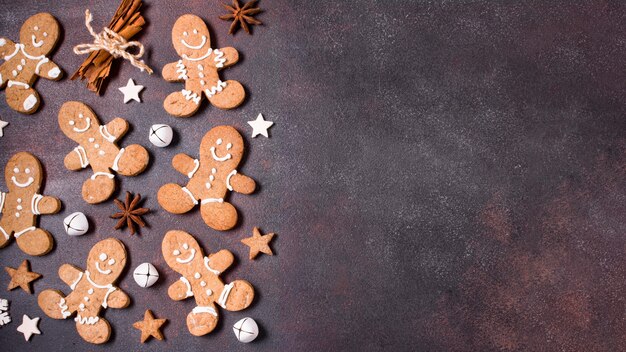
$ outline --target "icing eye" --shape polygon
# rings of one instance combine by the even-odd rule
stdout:
[[[188,36],[188,34],[185,30],[183,33],[184,36]]]
[[[218,139],[217,139],[216,143],[217,145],[221,145],[222,143],[222,139],[220,138]]]
[[[26,168],[25,171],[26,174],[30,174],[30,169],[28,168]]]
[[[48,36],[47,32],[44,32],[43,35],[45,37],[47,37]]]
[[[75,121],[74,120],[70,120],[69,123],[70,126],[74,126],[75,125]]]
[[[230,150],[232,147],[232,143],[228,143],[227,146],[227,150]]]
[[[198,34],[198,33],[197,29],[194,29],[193,32],[194,34]]]
[[[35,31],[38,31],[39,29],[38,25],[37,27],[36,25],[34,28]]]
[[[183,246],[183,247],[186,251],[189,247],[187,243],[184,243]]]
[[[19,167],[18,169],[17,167],[13,169],[14,173],[17,173],[15,174],[19,173]]]
[[[82,118],[84,117],[82,113],[79,113],[79,118],[83,119]]]
[[[180,251],[176,249],[176,250],[173,251],[173,255],[176,256],[180,255]]]
[[[114,265],[115,263],[115,259],[111,258],[108,262],[109,265]]]
[[[107,255],[105,253],[101,253],[99,256],[99,258],[101,261],[105,261],[107,259]]]

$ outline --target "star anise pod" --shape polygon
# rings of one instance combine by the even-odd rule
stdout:
[[[114,201],[121,211],[113,214],[109,218],[120,219],[114,227],[116,230],[123,228],[126,224],[130,230],[132,235],[136,234],[135,223],[141,227],[146,225],[141,216],[149,212],[151,209],[138,207],[138,203],[140,202],[141,198],[140,194],[136,194],[131,201],[131,193],[126,191],[126,198],[124,203],[116,199]]]
[[[257,0],[252,0],[244,4],[241,8],[238,0],[233,0],[233,5],[231,6],[224,4],[223,5],[230,13],[219,17],[221,20],[232,21],[228,34],[234,34],[240,26],[249,34],[251,33],[248,25],[260,25],[263,23],[253,17],[253,16],[263,11],[257,7],[252,7],[256,4]]]

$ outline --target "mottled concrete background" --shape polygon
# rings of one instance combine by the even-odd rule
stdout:
[[[182,85],[166,83],[156,74],[148,77],[126,63],[117,64],[108,90],[99,98],[75,81],[37,82],[45,104],[37,114],[23,117],[0,103],[0,119],[11,122],[0,141],[0,165],[15,152],[28,149],[42,159],[47,171],[46,194],[59,195],[65,205],[61,214],[41,217],[41,226],[53,232],[58,246],[47,257],[31,258],[32,268],[45,276],[34,284],[36,294],[49,287],[68,291],[55,272],[65,261],[84,267],[88,248],[109,235],[122,239],[130,252],[130,266],[119,285],[133,297],[130,309],[105,311],[115,333],[106,346],[91,346],[79,339],[73,322],[48,319],[37,307],[36,298],[20,291],[0,292],[11,301],[12,324],[0,329],[0,346],[7,351],[115,350],[222,351],[403,350],[426,351],[626,351],[626,153],[626,41],[626,5],[618,1],[422,1],[261,1],[263,26],[254,28],[254,35],[227,36],[228,24],[216,18],[224,12],[218,1],[148,1],[144,13],[150,24],[139,38],[148,48],[147,61],[157,71],[177,58],[170,42],[170,29],[178,15],[195,13],[209,22],[214,47],[234,46],[240,50],[242,61],[222,76],[241,81],[249,91],[245,105],[233,111],[222,112],[205,104],[197,116],[187,119],[170,118],[161,107],[165,96]],[[90,172],[68,172],[63,166],[62,157],[75,146],[56,126],[56,113],[66,100],[80,100],[92,106],[104,122],[116,116],[128,118],[133,128],[121,144],[140,143],[148,146],[153,160],[145,175],[121,178],[120,191],[140,192],[154,212],[145,218],[151,226],[135,237],[112,230],[113,202],[90,207],[80,199],[80,185]],[[159,209],[155,192],[163,183],[185,181],[169,164],[178,151],[196,155],[201,136],[215,124],[231,124],[247,135],[248,155],[242,171],[258,180],[261,189],[253,196],[232,195],[243,221],[236,229],[222,234],[205,227],[197,211],[178,217]],[[214,333],[200,338],[189,335],[184,320],[194,301],[174,302],[167,297],[167,286],[178,278],[160,256],[160,241],[167,229],[183,229],[195,235],[207,250],[230,249],[239,260],[225,279],[246,278],[257,288],[257,299],[245,312],[221,312],[220,323]],[[66,0],[50,2],[5,1],[0,12],[0,34],[16,40],[21,23],[31,14],[48,10],[61,21],[65,33],[53,58],[70,75],[84,58],[70,52],[73,45],[89,40],[83,24],[84,8],[92,9],[96,29],[106,25],[119,1],[91,2]],[[240,239],[249,236],[254,225],[279,235],[272,245],[277,255],[250,262]],[[139,343],[139,332],[130,326],[149,308],[168,320],[164,342]],[[65,236],[61,220],[73,211],[85,211],[96,230],[78,239]],[[173,125],[179,137],[172,147],[161,150],[148,144],[148,127],[156,122]],[[152,289],[141,289],[132,280],[132,269],[146,260],[156,264],[163,277]],[[263,332],[251,346],[238,343],[230,328],[247,315],[257,320]],[[23,313],[40,317],[43,334],[26,343],[16,329]],[[259,113],[275,122],[270,139],[251,138],[247,122]],[[130,78],[145,86],[142,103],[123,104],[118,88]],[[0,251],[1,265],[18,266],[24,256],[14,244]],[[0,288],[8,284],[8,276],[0,272]]]

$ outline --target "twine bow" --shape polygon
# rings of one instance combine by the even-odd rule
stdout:
[[[90,33],[94,38],[94,43],[76,45],[73,49],[74,53],[80,55],[101,50],[105,50],[115,58],[121,57],[129,61],[134,66],[138,68],[143,72],[145,69],[150,75],[154,71],[140,59],[144,52],[144,47],[139,41],[128,41],[117,33],[109,28],[105,27],[102,32],[96,34],[90,24],[93,19],[88,8],[85,12],[85,25]],[[136,47],[140,51],[136,54],[132,54],[126,51],[129,47]]]

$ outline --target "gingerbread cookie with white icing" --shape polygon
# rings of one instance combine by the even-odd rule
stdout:
[[[176,301],[183,300],[190,297],[194,297],[197,305],[187,316],[186,320],[188,329],[194,336],[200,336],[210,333],[218,323],[218,313],[216,309],[216,304],[229,311],[239,311],[245,309],[252,303],[254,296],[254,288],[250,283],[244,280],[237,280],[225,285],[218,276],[231,266],[234,260],[232,253],[226,249],[204,257],[202,249],[196,240],[189,234],[182,231],[172,230],[165,235],[162,244],[162,253],[167,264],[175,271],[182,275],[180,279],[171,285],[168,290],[168,294],[171,299]]]
[[[65,135],[80,145],[66,155],[64,162],[67,169],[75,171],[91,166],[94,174],[82,184],[82,198],[87,202],[93,204],[103,202],[111,196],[115,189],[115,184],[113,171],[126,176],[135,176],[144,171],[149,161],[149,154],[143,146],[134,144],[121,149],[114,143],[128,131],[129,126],[127,121],[118,117],[105,125],[100,125],[98,118],[90,107],[80,102],[72,101],[64,103],[58,115],[59,126]]]
[[[15,43],[6,38],[0,38],[0,55],[5,61],[0,67],[0,90],[6,86],[6,102],[13,110],[26,114],[32,114],[37,110],[40,104],[39,94],[32,87],[38,76],[51,80],[58,80],[63,76],[60,68],[46,56],[54,49],[59,38],[60,29],[57,20],[51,15],[47,13],[38,13],[25,21],[20,30],[20,43]]]
[[[182,59],[165,65],[162,71],[163,78],[170,82],[185,82],[185,88],[178,92],[171,93],[164,102],[164,108],[169,114],[179,117],[189,117],[197,111],[204,93],[211,104],[221,109],[231,109],[240,105],[245,100],[245,91],[242,85],[237,81],[232,80],[222,81],[217,71],[233,65],[239,60],[237,49],[230,47],[219,49],[211,49],[210,32],[202,19],[195,15],[187,14],[178,18],[172,30],[172,43],[177,53]]]
[[[0,192],[0,248],[4,247],[10,243],[11,236],[15,238],[19,247],[24,253],[37,256],[47,254],[53,247],[53,237],[45,230],[37,227],[37,219],[40,214],[55,214],[61,209],[61,203],[59,199],[51,196],[44,196],[38,193],[42,187],[44,171],[40,162],[32,153],[20,152],[12,156],[7,163],[5,169],[5,178],[8,188],[8,193]]]
[[[60,291],[48,289],[38,295],[38,305],[46,315],[54,319],[65,319],[76,313],[75,321],[78,333],[85,341],[95,344],[100,344],[108,341],[111,333],[111,327],[107,320],[100,316],[101,308],[126,308],[130,303],[130,297],[114,284],[126,266],[126,251],[124,245],[118,239],[108,238],[95,244],[89,253],[87,260],[87,269],[83,270],[66,263],[59,268],[59,276],[73,291],[66,296]]]
[[[183,187],[173,183],[166,184],[159,189],[157,196],[159,204],[168,212],[178,214],[186,213],[200,203],[200,209],[203,220],[211,228],[222,231],[229,230],[236,225],[238,217],[236,208],[224,199],[228,191],[233,191],[244,194],[251,194],[255,189],[256,185],[253,179],[240,173],[236,169],[242,158],[244,150],[244,142],[242,137],[236,129],[230,126],[217,126],[206,133],[201,142],[199,159],[195,159],[185,154],[178,154],[172,159],[172,164],[175,169],[189,178],[189,182]]]

